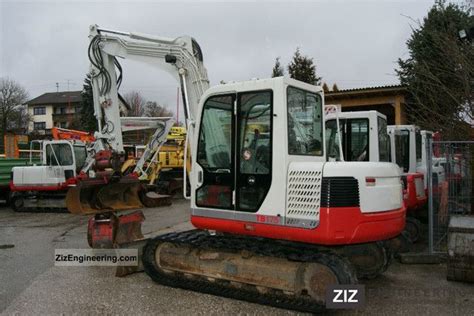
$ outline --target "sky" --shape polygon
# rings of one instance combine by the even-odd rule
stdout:
[[[138,32],[173,38],[183,35],[190,35],[197,40],[203,51],[205,65],[212,85],[218,84],[222,80],[227,82],[270,77],[276,57],[281,57],[282,64],[286,66],[297,47],[306,55],[314,59],[317,73],[331,87],[334,82],[342,89],[397,84],[398,80],[395,73],[398,58],[406,58],[408,54],[405,42],[410,36],[416,20],[422,20],[435,1],[416,0],[382,1],[233,1],[187,1],[28,1],[0,0],[0,77],[9,77],[24,86],[32,99],[46,92],[55,92],[57,82],[61,91],[80,90],[89,66],[87,55],[89,25],[96,24],[105,28],[130,32]],[[120,91],[122,95],[133,90],[141,92],[148,100],[156,101],[172,110],[176,109],[176,90],[178,85],[170,75],[143,64],[128,60],[121,60],[124,78]]]

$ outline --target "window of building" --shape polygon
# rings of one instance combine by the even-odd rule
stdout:
[[[33,110],[33,114],[36,115],[45,115],[46,113],[46,107],[42,106],[40,107],[34,107]]]
[[[34,122],[34,130],[45,130],[46,128],[46,123],[44,122]]]
[[[67,108],[68,107],[55,107],[54,110],[54,114],[67,114],[69,112]]]
[[[322,106],[321,97],[317,94],[292,87],[288,87],[287,92],[288,129],[288,150],[290,155],[300,155],[323,156],[322,135]]]

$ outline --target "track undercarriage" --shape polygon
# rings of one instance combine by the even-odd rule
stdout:
[[[25,191],[21,192],[15,192],[10,199],[10,203],[15,212],[20,212],[67,212],[66,202],[65,204],[66,191]]]
[[[227,235],[213,235],[206,231],[193,230],[185,232],[168,234],[156,237],[148,241],[143,251],[143,263],[145,271],[154,281],[164,285],[176,287],[290,309],[308,312],[318,312],[324,309],[327,286],[333,284],[356,284],[359,278],[372,278],[385,271],[390,262],[391,253],[384,241],[350,246],[326,247],[254,237]]]

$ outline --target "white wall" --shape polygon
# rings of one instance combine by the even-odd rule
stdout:
[[[34,127],[34,122],[45,122],[46,124],[46,129],[51,129],[53,126],[53,119],[52,115],[53,113],[53,109],[52,105],[40,105],[42,106],[28,106],[28,112],[31,118],[31,121],[29,125],[29,132],[33,131]],[[34,110],[32,110],[36,107],[42,107],[44,106],[47,114],[43,115],[34,115]]]

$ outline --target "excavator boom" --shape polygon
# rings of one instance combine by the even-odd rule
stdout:
[[[95,135],[96,140],[82,171],[83,177],[79,183],[68,192],[67,205],[71,213],[94,214],[138,208],[147,205],[153,206],[161,204],[152,198],[153,194],[144,190],[141,181],[151,182],[157,178],[156,173],[159,172],[158,153],[174,123],[171,118],[120,118],[118,91],[122,78],[121,67],[117,58],[134,59],[165,70],[173,75],[182,88],[187,124],[193,124],[196,106],[189,107],[190,103],[197,103],[201,95],[209,86],[206,71],[202,63],[202,53],[197,43],[191,38],[186,36],[173,39],[163,38],[135,33],[128,33],[103,29],[94,24],[90,29],[89,57],[91,64],[91,81],[93,90],[94,112],[98,121],[99,131]],[[123,168],[125,161],[122,135],[122,131],[146,129],[154,127],[155,130],[142,156],[134,165],[132,172],[124,178]],[[116,67],[120,73],[116,76]],[[91,169],[95,175],[91,176]]]

